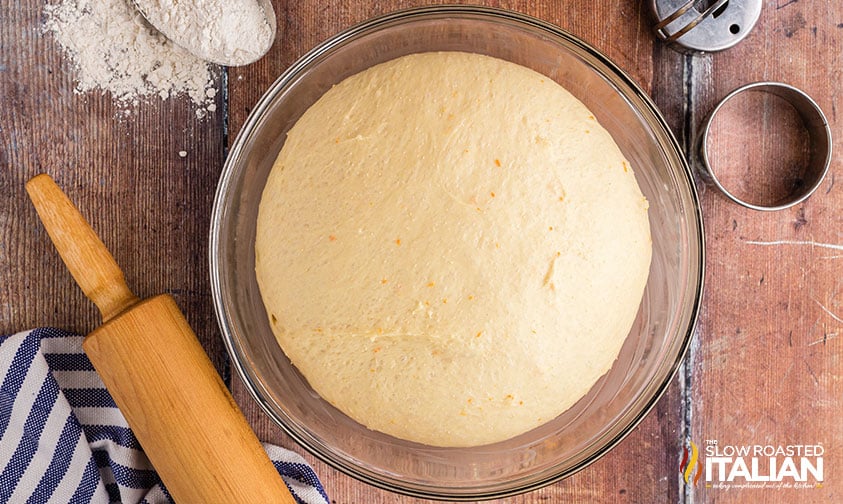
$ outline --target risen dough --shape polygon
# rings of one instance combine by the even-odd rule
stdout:
[[[367,427],[405,439],[438,446],[471,446],[504,440],[552,420],[583,396],[614,362],[637,313],[648,274],[651,251],[647,206],[628,162],[588,109],[554,81],[529,69],[491,57],[461,53],[423,53],[392,60],[348,78],[324,94],[293,126],[265,186],[257,221],[256,274],[273,331],[286,354],[322,397]]]

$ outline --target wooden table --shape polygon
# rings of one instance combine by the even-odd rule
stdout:
[[[741,208],[698,180],[706,228],[706,288],[698,327],[685,363],[650,415],[614,451],[566,481],[508,500],[519,503],[558,502],[843,502],[843,362],[843,189],[834,182],[841,174],[840,155],[835,153],[828,177],[811,199],[785,211],[763,213]],[[0,3],[0,307],[0,334],[48,324],[86,333],[98,325],[97,312],[76,287],[55,253],[26,198],[22,184],[39,171],[52,174],[91,220],[126,272],[128,282],[141,297],[167,291],[173,294],[261,438],[302,452],[258,408],[232,374],[211,307],[207,253],[210,208],[226,150],[264,89],[288,66],[311,47],[352,24],[394,9],[416,5],[415,1],[347,2],[275,2],[281,33],[270,53],[255,65],[225,70],[227,91],[217,96],[217,111],[205,120],[196,120],[189,99],[155,100],[135,107],[128,117],[116,118],[111,98],[94,93],[75,95],[72,71],[54,40],[41,32],[41,0]],[[559,25],[602,50],[653,96],[687,153],[704,114],[727,92],[747,82],[781,80],[806,90],[826,112],[835,138],[843,138],[843,122],[838,118],[843,76],[843,2],[767,0],[755,31],[736,47],[714,55],[681,54],[654,40],[647,2],[626,0],[496,1],[493,5],[518,10]],[[722,488],[685,484],[679,469],[683,448],[691,439],[703,450],[714,439],[721,445],[823,444],[824,483],[812,488]],[[419,501],[378,490],[336,472],[304,453],[313,464],[335,503],[407,503]],[[780,142],[732,140],[731,158],[720,161],[735,170],[753,159],[762,170],[741,178],[750,183],[770,164],[758,161]]]

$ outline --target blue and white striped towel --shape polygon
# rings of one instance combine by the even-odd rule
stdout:
[[[0,338],[0,484],[0,503],[23,504],[50,503],[168,503],[172,500],[139,445],[137,440],[99,378],[81,347],[83,337],[56,329],[42,328]],[[312,468],[297,454],[276,446],[263,445],[299,504],[328,504],[328,498]]]

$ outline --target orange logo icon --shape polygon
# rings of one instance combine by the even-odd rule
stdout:
[[[699,464],[699,453],[697,445],[693,441],[689,441],[690,449],[690,453],[687,447],[683,447],[683,457],[680,466],[680,471],[683,475],[684,480],[686,484],[691,484],[691,475],[694,474],[693,479],[693,484],[697,484],[701,476],[702,472],[701,464]]]

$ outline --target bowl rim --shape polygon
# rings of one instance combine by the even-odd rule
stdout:
[[[636,82],[599,50],[558,26],[529,15],[501,8],[469,5],[435,5],[395,10],[350,26],[313,47],[282,72],[263,94],[243,124],[227,154],[214,197],[209,238],[209,271],[214,311],[230,361],[243,384],[260,407],[284,432],[309,453],[332,468],[355,479],[384,490],[414,497],[438,500],[465,501],[485,500],[512,496],[539,489],[562,480],[584,469],[610,452],[646,418],[674,379],[687,353],[697,325],[704,290],[705,268],[705,240],[701,205],[692,170],[674,134],[654,102]],[[218,254],[221,238],[217,224],[221,221],[225,209],[224,200],[236,171],[234,160],[241,156],[246,141],[280,90],[284,87],[324,53],[354,38],[396,21],[424,18],[433,14],[445,18],[449,16],[468,16],[511,22],[543,31],[562,39],[594,58],[625,85],[635,98],[640,100],[664,137],[663,149],[670,150],[681,166],[689,192],[693,216],[688,218],[696,224],[697,234],[688,238],[698,243],[698,256],[688,261],[699,265],[695,292],[687,308],[688,325],[674,361],[669,365],[670,371],[631,421],[603,443],[595,454],[565,470],[553,473],[537,481],[523,482],[505,489],[468,494],[426,491],[396,485],[377,478],[349,463],[340,463],[320,451],[279,418],[253,383],[243,364],[244,356],[234,341],[219,279],[222,258]]]

